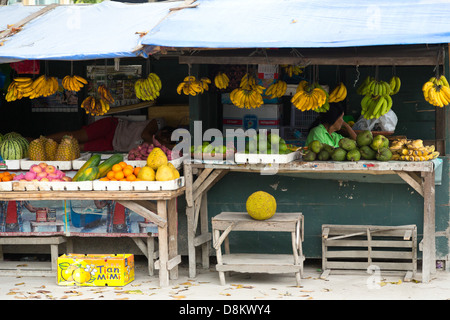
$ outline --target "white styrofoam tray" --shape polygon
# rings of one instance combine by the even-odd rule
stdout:
[[[12,191],[12,181],[3,181],[5,182],[0,182],[0,191]]]
[[[168,181],[106,181],[94,180],[92,186],[93,184],[93,190],[108,191],[154,191],[175,190],[180,188],[184,186],[185,182],[184,176],[177,179]]]
[[[301,155],[300,151],[296,151],[288,154],[256,154],[238,153],[240,152],[235,153],[235,162],[242,164],[247,163],[251,164],[266,163],[287,163],[299,159]]]
[[[93,189],[92,185],[92,181],[31,181],[12,181],[12,190],[15,191],[90,191]]]
[[[20,164],[22,160],[23,159],[18,159],[20,160],[4,160],[6,167],[3,167],[0,169],[5,170],[19,170],[20,168]]]
[[[21,160],[20,165],[20,169],[25,170],[29,170],[31,166],[35,164],[37,165],[40,163],[46,163],[47,165],[51,165],[55,167],[56,169],[61,170],[71,170],[72,168],[72,161],[41,161],[31,160],[28,158],[26,158]]]

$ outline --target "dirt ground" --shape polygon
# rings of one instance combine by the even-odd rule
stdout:
[[[56,275],[46,276],[24,276],[19,274],[14,276],[0,276],[0,300],[93,300],[98,301],[121,300],[158,300],[184,302],[193,301],[219,301],[223,303],[227,301],[245,300],[249,302],[301,300],[450,300],[450,272],[438,270],[429,283],[422,283],[417,280],[405,282],[402,276],[387,276],[357,272],[353,274],[331,274],[325,279],[320,278],[321,273],[320,266],[317,262],[305,262],[304,276],[299,287],[296,284],[294,275],[288,274],[265,274],[235,273],[226,276],[226,286],[221,286],[213,261],[209,269],[197,268],[197,276],[189,277],[187,260],[183,258],[182,262],[179,267],[179,278],[171,280],[168,287],[160,288],[157,274],[149,277],[145,259],[136,259],[135,272],[135,279],[130,283],[121,287],[62,286],[57,284]],[[17,261],[17,264],[38,264],[47,262],[31,261]]]

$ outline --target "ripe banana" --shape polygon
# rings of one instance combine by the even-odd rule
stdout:
[[[215,76],[214,81],[215,86],[219,89],[225,89],[227,88],[229,83],[229,79],[227,75],[226,74],[222,72],[217,72],[219,73]]]
[[[271,99],[283,97],[285,93],[287,88],[287,83],[281,80],[278,80],[270,85],[266,90],[265,93],[266,96],[270,96]]]
[[[136,97],[142,100],[147,101],[154,100],[160,95],[160,91],[162,87],[162,84],[159,76],[154,73],[150,73],[145,79],[140,79],[136,80],[134,86]]]
[[[435,145],[425,146],[423,145],[423,141],[420,139],[413,140],[401,139],[397,139],[392,142],[389,148],[393,155],[392,160],[411,161],[425,161],[434,159],[439,156],[439,152],[435,151]]]
[[[198,80],[193,76],[188,76],[184,78],[184,79],[177,87],[177,93],[179,94],[184,93],[182,94],[196,96],[197,94],[201,94],[209,88],[209,84],[212,83],[210,79],[205,77]]]
[[[430,78],[429,81],[425,82],[422,88],[423,94],[426,101],[435,106],[442,107],[447,106],[450,102],[450,88],[447,80],[445,76],[441,75],[439,78],[434,77]]]
[[[306,111],[313,110],[319,112],[323,112],[322,107],[328,104],[328,97],[326,91],[320,87],[319,83],[310,84],[306,81],[302,80],[297,87],[297,91],[291,99],[291,103],[298,109],[302,111]]]
[[[86,114],[95,115],[102,115],[106,113],[107,113],[110,108],[109,103],[103,99],[101,98],[96,98],[92,96],[88,96],[85,100],[83,100],[80,107],[85,109]]]
[[[8,88],[7,96],[5,97],[7,101],[12,101],[26,97],[32,99],[43,96],[47,97],[54,94],[59,88],[58,81],[56,77],[48,77],[44,75],[40,75],[37,79],[33,80],[30,78],[25,77],[21,77],[15,78]]]
[[[342,82],[330,93],[329,97],[329,101],[330,103],[334,103],[342,101],[347,97],[347,90],[344,84]]]
[[[281,65],[281,68],[282,66],[284,72],[290,77],[291,77],[294,75],[298,75],[302,73],[303,73],[303,68],[297,65]]]
[[[98,89],[97,90],[100,96],[100,98],[109,104],[113,104],[115,100],[114,99],[111,93],[106,87],[105,85],[99,85]]]
[[[63,78],[62,83],[63,88],[70,91],[74,91],[76,92],[80,91],[82,87],[88,83],[83,77],[76,75],[70,76],[68,75]]]

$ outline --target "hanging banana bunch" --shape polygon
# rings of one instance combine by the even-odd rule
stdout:
[[[303,73],[303,69],[300,66],[296,65],[281,65],[281,68],[282,66],[284,72],[290,77],[291,77],[294,75],[298,75],[302,73]]]
[[[93,116],[98,115],[102,115],[106,113],[107,113],[110,108],[109,104],[104,100],[101,98],[97,98],[93,96],[88,96],[81,104],[81,108],[85,109],[86,114],[89,114]]]
[[[70,91],[73,91],[77,92],[81,90],[84,86],[84,85],[88,84],[87,80],[80,76],[76,75],[70,76],[68,75],[63,78],[62,83],[63,88]]]
[[[142,100],[147,101],[151,100],[152,101],[156,99],[160,95],[160,91],[162,87],[162,84],[159,76],[154,73],[149,73],[146,79],[139,79],[136,81],[134,86],[135,90],[136,97]]]
[[[248,109],[255,108],[259,108],[264,103],[263,101],[262,94],[265,89],[265,87],[257,84],[255,78],[246,73],[241,80],[239,88],[234,89],[230,94],[230,98],[233,104],[240,108],[244,108]]]
[[[346,86],[342,83],[344,82],[340,82],[338,86],[329,94],[329,98],[328,102],[330,103],[334,103],[342,101],[347,97],[347,91]]]
[[[277,80],[277,81],[269,86],[265,92],[265,95],[271,97],[271,99],[283,97],[285,93],[287,88],[287,83],[281,80]]]
[[[392,76],[389,82],[389,85],[391,89],[391,93],[389,94],[393,95],[399,92],[401,85],[401,81],[399,77],[397,76]]]
[[[442,107],[447,106],[450,102],[450,91],[449,84],[445,76],[441,75],[440,77],[432,77],[423,85],[422,90],[426,101],[435,106]]]
[[[318,110],[327,103],[327,92],[319,86],[318,83],[313,84],[309,84],[306,80],[302,80],[299,84],[296,91],[294,95],[291,99],[292,104],[298,109],[302,111],[314,110],[319,112]]]
[[[34,81],[30,78],[26,77],[18,77],[13,80],[8,87],[6,96],[5,97],[6,101],[11,102],[9,101],[14,101],[23,97],[27,94],[29,90],[33,91],[32,85]]]
[[[198,80],[193,76],[188,76],[184,78],[184,80],[177,87],[177,93],[179,94],[184,93],[182,94],[196,96],[197,94],[201,94],[205,91],[209,89],[209,84],[211,83],[210,79],[205,77]]]
[[[229,83],[229,79],[227,75],[226,74],[222,72],[217,72],[219,73],[215,76],[214,81],[215,86],[219,89],[225,89],[227,88]]]

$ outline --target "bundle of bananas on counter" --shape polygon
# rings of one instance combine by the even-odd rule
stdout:
[[[109,104],[104,100],[101,98],[97,98],[92,96],[88,96],[81,104],[81,108],[85,109],[87,115],[88,114],[89,114],[93,116],[98,115],[102,115],[106,113],[107,113],[110,108]]]
[[[275,98],[279,98],[283,96],[284,96],[285,93],[287,88],[287,83],[281,80],[277,80],[276,82],[271,84],[267,89],[265,92],[265,95],[271,97],[271,99]]]
[[[414,161],[425,161],[434,159],[439,156],[439,152],[435,151],[435,145],[427,146],[423,146],[423,140],[419,139],[414,140],[402,139],[397,139],[391,143],[390,150],[393,155],[391,160]]]
[[[227,75],[226,74],[222,72],[217,72],[219,73],[215,76],[214,81],[215,86],[219,89],[225,89],[227,88],[229,83],[229,79]]]
[[[254,108],[258,108],[263,105],[263,101],[262,94],[265,89],[265,87],[257,84],[255,78],[246,73],[241,80],[239,88],[234,89],[230,94],[230,98],[233,104],[240,108],[244,108],[249,109]]]
[[[149,73],[146,79],[139,79],[136,81],[134,86],[135,90],[136,97],[142,100],[147,101],[152,101],[156,99],[160,95],[160,91],[162,87],[162,84],[159,76],[154,73]]]
[[[297,65],[281,65],[281,66],[286,74],[290,77],[291,77],[294,75],[298,75],[302,73],[303,73],[303,71],[301,67]]]
[[[70,76],[68,75],[63,78],[62,83],[63,88],[70,91],[74,91],[77,92],[88,83],[83,77],[76,75]]]
[[[389,82],[389,85],[391,89],[391,93],[389,94],[393,95],[398,93],[400,89],[401,85],[401,81],[399,77],[397,76],[392,76]]]
[[[313,84],[309,84],[306,80],[302,80],[299,84],[296,91],[294,95],[291,99],[292,104],[298,109],[302,111],[315,110],[313,111],[322,112],[327,111],[329,107],[327,92],[323,89],[322,89],[318,83]],[[323,105],[324,106],[326,107],[322,110]],[[327,107],[324,105],[328,105]]]
[[[210,87],[207,85],[211,82],[209,78],[202,78],[198,80],[193,76],[188,76],[184,78],[183,82],[180,83],[177,88],[177,93],[179,94],[184,93],[185,95],[189,95],[196,96],[197,94],[201,94]]]
[[[378,95],[366,94],[363,98],[361,102],[361,108],[362,106],[361,115],[366,119],[375,119],[387,113],[391,109],[393,102],[391,96],[388,94],[382,95]]]
[[[424,96],[425,100],[434,106],[443,107],[450,103],[450,91],[449,84],[445,76],[441,75],[439,78],[433,77],[423,85],[422,89]]]
[[[347,89],[343,82],[340,82],[338,86],[329,94],[329,101],[330,103],[334,103],[342,101],[347,97]]]

